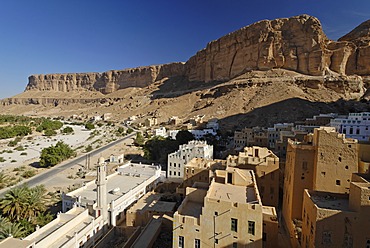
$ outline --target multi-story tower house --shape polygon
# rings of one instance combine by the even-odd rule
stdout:
[[[195,158],[199,158],[212,159],[213,157],[213,146],[206,143],[206,141],[197,141],[189,141],[188,144],[180,145],[178,150],[168,155],[167,173],[167,177],[171,179],[178,179],[182,180],[184,177],[184,167],[191,159]]]
[[[350,190],[349,194],[342,194],[320,191],[305,190],[303,204],[303,218],[302,225],[301,246],[310,248],[339,247],[370,247],[370,233],[369,229],[370,225],[370,174],[365,175],[353,174],[352,181],[350,185]]]
[[[258,147],[255,146],[251,147],[245,147],[243,152],[239,152],[237,156],[230,155],[227,159],[227,167],[237,167],[241,169],[248,169],[253,170],[256,176],[257,183],[260,194],[261,194],[262,202],[265,205],[271,206],[278,207],[279,197],[279,159],[273,152],[268,149],[264,147]]]
[[[210,185],[199,183],[195,183],[193,187],[186,188],[186,197],[174,215],[173,232],[173,247],[276,247],[278,242],[277,239],[278,225],[276,213],[274,207],[266,207],[262,205],[253,171],[229,167],[225,170],[215,170],[215,176]]]
[[[352,173],[358,173],[358,157],[357,140],[345,138],[345,135],[337,133],[333,127],[322,127],[314,130],[314,134],[307,135],[304,142],[298,142],[289,140],[287,150],[284,185],[283,210],[283,218],[291,236],[298,238],[295,226],[299,226],[302,219],[302,208],[304,189],[317,190],[338,193],[349,193],[350,184]]]

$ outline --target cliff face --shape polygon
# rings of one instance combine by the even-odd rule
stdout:
[[[65,92],[86,90],[93,91],[99,91],[103,93],[110,93],[117,90],[129,87],[144,87],[154,82],[164,78],[184,75],[185,67],[183,63],[173,63],[169,64],[150,66],[121,70],[114,70],[101,73],[75,73],[59,74],[33,75],[29,77],[29,82],[25,90],[54,91],[58,91]]]
[[[365,22],[337,41],[332,41],[327,38],[318,19],[307,15],[302,15],[289,18],[283,18],[270,21],[264,20],[243,28],[209,43],[206,48],[198,52],[185,63],[176,63],[121,70],[114,70],[101,73],[83,73],[36,75],[30,76],[26,90],[53,91],[60,91],[65,92],[86,90],[91,91],[99,91],[103,93],[109,93],[128,87],[145,87],[161,79],[179,76],[185,76],[190,81],[208,82],[213,81],[226,81],[251,70],[268,70],[276,68],[281,68],[313,76],[320,76],[335,72],[341,75],[370,75],[370,21]]]
[[[186,63],[186,73],[191,81],[211,81],[216,80],[225,81],[250,70],[266,70],[276,68],[281,68],[291,70],[309,75],[323,75],[329,70],[345,75],[359,74],[366,75],[370,74],[370,64],[366,63],[369,58],[369,42],[359,47],[359,42],[352,42],[352,37],[359,38],[354,34],[337,42],[329,40],[323,32],[319,19],[306,15],[294,17],[278,19],[270,21],[264,20],[243,28],[227,35],[215,41],[210,42],[205,49],[200,51]],[[362,36],[369,37],[369,33],[361,31]]]

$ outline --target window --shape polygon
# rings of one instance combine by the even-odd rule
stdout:
[[[253,221],[248,221],[248,233],[254,235],[255,235],[255,222]]]
[[[181,172],[178,172],[178,176],[181,176],[180,173]]]
[[[270,194],[274,194],[274,188],[272,187],[270,187]]]
[[[233,248],[237,248],[238,246],[237,242],[233,242],[232,247]]]
[[[174,171],[174,176],[176,176],[176,171]]]
[[[348,248],[352,248],[353,246],[353,240],[352,235],[351,235],[347,233],[346,233],[344,237],[344,247]]]
[[[231,218],[231,231],[237,232],[237,219]]]
[[[340,180],[336,180],[336,185],[339,186],[341,185],[341,181]]]
[[[171,176],[172,175],[172,171],[169,171],[169,175]]]
[[[179,236],[179,248],[183,248],[184,246],[184,237],[183,236]]]
[[[325,245],[330,245],[331,243],[331,232],[327,231],[324,231],[322,234],[322,244]]]
[[[200,248],[200,240],[199,239],[195,239],[195,248]]]
[[[176,163],[174,163],[174,167],[176,167]]]
[[[262,240],[265,241],[267,240],[267,235],[264,231],[263,234]]]
[[[215,244],[218,244],[218,239],[216,239],[214,240]]]
[[[227,180],[229,184],[230,184],[234,183],[232,181],[232,173],[227,173],[228,177],[226,178],[229,180]]]
[[[302,164],[302,170],[307,170],[307,161],[304,161]]]
[[[366,243],[366,248],[370,248],[370,239],[368,239]]]

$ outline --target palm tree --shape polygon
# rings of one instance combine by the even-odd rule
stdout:
[[[8,183],[9,185],[10,179],[8,176],[9,175],[4,174],[4,172],[0,171],[0,189],[2,189],[6,187],[7,187]]]
[[[17,238],[24,237],[26,233],[24,229],[21,225],[20,223],[10,223],[8,224],[0,227],[0,239],[4,239],[11,236],[15,238]]]
[[[0,228],[1,228],[6,225],[10,223],[9,219],[7,219],[7,218],[0,215]]]
[[[17,187],[10,190],[5,194],[4,198],[0,200],[0,209],[4,215],[6,215],[11,221],[15,220],[20,221],[18,220],[23,219],[23,214],[25,207],[27,203],[28,187],[23,185],[24,186]]]
[[[45,195],[46,191],[45,187],[43,185],[39,185],[33,188],[29,189],[28,190],[28,195],[23,214],[24,218],[31,222],[35,223],[36,221],[36,217],[40,214],[44,212],[45,212],[46,208],[45,204],[47,200]]]

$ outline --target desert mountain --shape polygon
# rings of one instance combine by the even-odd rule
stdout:
[[[207,44],[206,48],[198,52],[185,63],[175,63],[120,70],[114,70],[101,73],[78,73],[35,75],[30,76],[25,92],[11,98],[1,100],[5,112],[42,115],[54,115],[87,114],[112,112],[117,120],[131,115],[156,116],[163,121],[174,114],[185,119],[198,114],[205,114],[208,118],[215,117],[222,119],[221,123],[229,127],[257,125],[267,125],[281,121],[289,121],[310,116],[323,112],[362,111],[369,109],[367,90],[370,84],[370,21],[365,22],[337,41],[333,41],[327,38],[318,19],[307,15],[260,21],[224,36]]]

